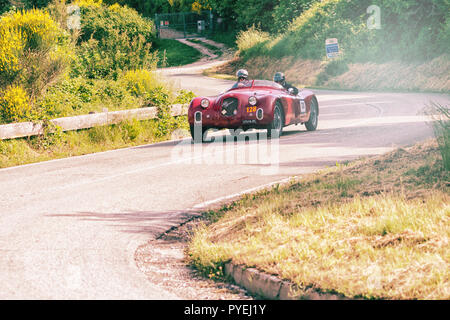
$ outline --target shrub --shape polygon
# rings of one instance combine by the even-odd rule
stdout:
[[[8,0],[0,0],[0,15],[9,10],[10,10],[11,6],[10,1]]]
[[[5,90],[3,94],[0,98],[0,114],[3,121],[8,122],[16,122],[26,120],[30,118],[31,114],[31,107],[28,95],[26,91],[22,87],[16,86],[10,86]]]
[[[3,15],[0,21],[0,88],[4,88],[13,83],[22,85],[30,93],[33,98],[38,96],[46,87],[57,79],[66,69],[72,57],[69,35],[57,25],[45,11],[32,9],[34,10],[12,12]]]
[[[262,47],[258,42],[254,45],[257,50],[253,51],[248,48],[246,54],[262,54],[269,53],[272,57],[294,56],[306,59],[322,59],[325,55],[324,45],[327,38],[338,38],[341,50],[348,61],[359,62],[382,62],[394,60],[410,61],[425,61],[441,55],[448,52],[448,32],[450,4],[445,0],[413,0],[407,1],[385,0],[362,0],[358,1],[340,0],[325,0],[315,2],[310,8],[292,21],[288,30],[277,38],[267,42]],[[381,29],[368,30],[367,23],[369,16],[366,10],[371,5],[378,5],[381,9]]]
[[[175,100],[174,103],[177,104],[187,104],[191,102],[195,97],[196,96],[192,91],[180,90],[178,93],[178,95]]]
[[[315,0],[280,0],[278,4],[274,9],[272,14],[273,16],[273,23],[270,27],[271,31],[276,33],[280,33],[285,32],[289,25],[295,17],[296,18],[302,14],[302,12],[308,9]]]
[[[427,113],[432,116],[433,120],[432,124],[433,126],[435,136],[438,143],[442,158],[445,170],[450,170],[450,109],[446,106],[441,105],[436,103],[432,103],[428,108]]]
[[[125,88],[132,93],[135,97],[141,97],[145,100],[148,105],[152,105],[157,106],[170,104],[172,99],[172,95],[171,91],[167,88],[165,84],[158,80],[156,76],[153,72],[142,69],[137,70],[131,70],[125,73],[120,80],[124,84]]]
[[[156,66],[157,60],[156,55],[150,51],[153,42],[155,38],[155,28],[153,22],[140,16],[136,11],[125,6],[114,5],[110,7],[105,6],[87,5],[81,3],[82,15],[81,25],[82,25],[81,35],[79,38],[78,59],[73,65],[73,76],[85,76],[89,78],[106,78],[117,79],[119,75],[122,71],[126,71],[132,66],[135,68],[152,68]]]
[[[256,47],[265,43],[271,39],[269,33],[261,31],[261,30],[254,26],[251,26],[248,30],[239,32],[236,41],[238,48],[241,53],[244,53],[250,49]]]
[[[38,103],[42,110],[51,118],[68,116],[82,114],[86,114],[93,111],[102,111],[103,108],[108,108],[108,110],[137,108],[143,105],[143,99],[133,96],[122,84],[113,80],[89,79],[78,77],[79,78],[66,79],[51,87],[46,94]]]

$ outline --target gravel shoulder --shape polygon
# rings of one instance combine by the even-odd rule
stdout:
[[[164,290],[190,300],[252,300],[253,298],[249,295],[245,289],[230,283],[208,279],[199,274],[195,269],[186,264],[185,252],[190,233],[201,221],[197,219],[189,219],[187,222],[172,228],[157,238],[139,247],[135,254],[135,260],[138,267],[145,275],[150,282],[164,289]]]

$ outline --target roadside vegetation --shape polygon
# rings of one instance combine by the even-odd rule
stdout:
[[[155,119],[139,121],[125,121],[119,124],[107,126],[96,127],[82,130],[62,132],[56,128],[49,128],[48,132],[44,135],[27,138],[13,139],[0,141],[0,168],[8,167],[36,162],[81,155],[163,141],[171,139],[173,132],[177,129],[181,129],[188,132],[187,120],[186,116],[173,117],[168,114],[160,115],[159,119]]]
[[[450,8],[448,2],[443,0],[423,1],[366,0],[358,1],[336,0],[314,1],[289,0],[281,1],[273,9],[251,19],[246,13],[234,12],[249,21],[253,21],[253,25],[242,26],[237,38],[238,58],[227,66],[209,71],[221,74],[231,74],[245,65],[252,77],[271,79],[275,71],[283,71],[289,80],[299,85],[340,89],[375,90],[400,90],[448,92],[450,68],[449,35],[449,16]],[[325,42],[326,38],[338,38],[341,54],[339,58],[332,60],[327,59],[325,53]],[[368,22],[373,15],[366,10],[372,4],[380,7],[381,22],[380,29],[368,29]],[[296,9],[288,13],[282,10],[286,5]],[[271,14],[271,18],[262,18]]]
[[[198,51],[174,40],[157,40],[153,21],[140,15],[135,9],[115,3],[106,4],[99,0],[78,0],[73,2],[81,8],[81,30],[69,28],[67,9],[70,1],[14,1],[15,6],[2,2],[0,21],[0,124],[27,121],[43,123],[46,130],[42,136],[4,141],[0,141],[0,167],[15,165],[157,141],[170,138],[172,131],[187,126],[186,117],[171,117],[168,107],[172,104],[187,103],[194,97],[194,93],[176,89],[174,85],[154,73],[157,66],[168,66],[185,64],[196,60],[201,56]],[[50,119],[98,112],[145,107],[158,107],[158,119],[139,122],[131,121],[116,125],[64,133],[49,123]]]
[[[224,267],[227,262],[254,268],[290,281],[298,286],[297,298],[301,298],[303,291],[311,288],[319,292],[340,294],[350,298],[381,299],[450,299],[450,142],[450,115],[448,107],[433,103],[426,109],[435,133],[435,138],[406,148],[400,148],[386,154],[344,163],[309,174],[288,183],[245,196],[216,210],[205,212],[202,221],[191,233],[187,253],[189,263],[206,276],[215,279],[224,279]]]
[[[197,50],[191,47],[176,40],[170,39],[157,39],[155,42],[155,47],[158,51],[158,67],[171,67],[185,65],[192,63],[199,60],[203,55]]]
[[[449,252],[450,220],[449,171],[445,169],[438,145],[434,140],[407,148],[399,149],[382,156],[337,165],[303,177],[286,185],[246,196],[218,210],[205,213],[206,221],[194,232],[187,252],[190,263],[211,278],[223,277],[224,263],[243,264],[291,281],[301,289],[312,288],[320,292],[335,292],[351,298],[360,297],[371,299],[450,299],[450,257]]]
[[[153,72],[158,64],[161,53],[152,47],[155,40],[155,28],[152,21],[142,17],[133,9],[115,4],[107,6],[98,1],[80,1],[76,2],[81,8],[81,30],[68,29],[66,7],[65,1],[54,0],[46,8],[25,10],[12,9],[1,16],[0,31],[3,35],[0,42],[0,123],[45,120],[51,118],[83,114],[100,111],[104,108],[112,110],[151,106],[164,107],[178,100],[186,100],[183,95],[193,96],[191,93],[177,92],[171,84],[157,77]],[[198,56],[185,54],[192,48],[181,52],[183,59],[172,53],[180,49],[172,43],[166,45],[158,44],[165,50],[166,64],[190,61]]]

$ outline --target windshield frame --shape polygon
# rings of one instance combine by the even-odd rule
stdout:
[[[268,80],[247,80],[249,81],[241,82],[237,82],[227,91],[242,89],[258,88],[260,87],[265,88],[269,88],[279,90],[286,90],[283,86],[275,82]]]

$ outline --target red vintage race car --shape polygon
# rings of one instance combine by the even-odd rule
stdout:
[[[316,130],[318,122],[319,108],[317,99],[313,92],[305,89],[301,90],[297,96],[275,82],[264,80],[249,80],[237,84],[227,91],[217,96],[211,97],[197,97],[192,100],[188,112],[188,119],[190,126],[192,138],[196,141],[201,142],[205,141],[207,130],[213,128],[220,129],[229,128],[232,135],[237,135],[241,130],[245,131],[252,128],[261,129],[267,129],[268,137],[275,138],[281,136],[283,127],[293,124],[305,124],[308,131]]]

